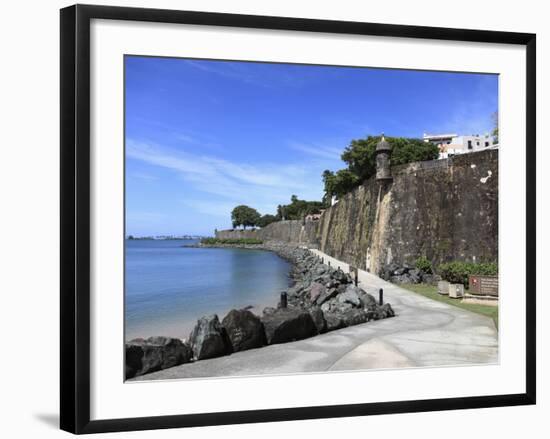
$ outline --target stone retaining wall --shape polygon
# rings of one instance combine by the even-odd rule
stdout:
[[[420,256],[425,256],[436,266],[443,262],[453,260],[476,261],[498,261],[498,149],[490,149],[456,156],[450,159],[413,163],[392,168],[393,182],[381,183],[372,178],[337,202],[334,206],[326,210],[318,221],[283,221],[271,224],[263,229],[243,231],[217,231],[216,236],[220,238],[257,238],[266,241],[279,241],[306,245],[316,248],[342,261],[377,274],[388,264],[411,264]]]

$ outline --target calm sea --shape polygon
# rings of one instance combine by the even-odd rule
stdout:
[[[181,246],[197,241],[171,240],[126,240],[125,339],[158,335],[187,338],[197,319],[206,314],[217,313],[221,320],[228,310],[252,305],[254,313],[260,313],[264,306],[276,306],[280,292],[288,286],[289,264],[272,252],[259,250],[186,248]]]

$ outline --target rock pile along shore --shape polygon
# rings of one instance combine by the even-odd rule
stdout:
[[[381,278],[395,284],[410,283],[414,284],[423,283],[432,285],[436,285],[438,281],[442,280],[441,276],[432,273],[428,273],[418,269],[408,264],[400,265],[393,263],[383,267],[380,274]]]
[[[294,264],[290,274],[294,284],[285,292],[288,305],[279,302],[278,307],[266,307],[260,317],[245,309],[233,309],[220,321],[216,314],[201,317],[186,341],[168,337],[151,337],[147,339],[135,339],[126,343],[126,378],[130,378],[181,364],[230,354],[235,352],[303,339],[337,329],[394,316],[394,312],[390,304],[378,305],[375,298],[354,284],[350,275],[323,263],[320,258],[304,248],[278,243],[267,243],[254,247],[272,251]]]

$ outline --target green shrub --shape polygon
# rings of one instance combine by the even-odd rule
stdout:
[[[263,244],[263,241],[258,239],[252,238],[224,238],[226,239],[218,238],[203,238],[200,242],[205,245],[258,245]]]
[[[498,265],[496,262],[486,263],[479,263],[454,261],[442,264],[439,267],[439,275],[445,280],[452,283],[461,283],[467,287],[468,285],[468,275],[498,275]]]
[[[432,269],[432,265],[431,261],[426,258],[425,256],[422,256],[415,260],[415,267],[422,272],[427,274],[431,274],[433,270]]]

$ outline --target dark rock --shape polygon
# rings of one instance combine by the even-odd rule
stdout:
[[[160,336],[147,338],[147,341],[151,344],[162,346],[164,350],[164,356],[162,364],[162,369],[171,367],[191,361],[192,357],[192,352],[190,347],[179,339]]]
[[[391,277],[392,273],[391,272],[387,267],[384,267],[379,271],[378,276],[387,281],[389,281]]]
[[[341,316],[341,315],[333,313],[326,313],[325,316],[327,331],[331,331],[343,328],[346,326]]]
[[[311,285],[309,292],[311,302],[315,303],[320,296],[326,293],[326,287],[322,284],[317,282],[313,282]]]
[[[182,364],[191,361],[192,353],[188,345],[178,339],[166,337],[151,337],[146,340],[142,339],[135,339],[127,342],[125,347],[126,379],[133,377]]]
[[[362,309],[353,308],[341,314],[341,317],[346,327],[347,326],[351,326],[367,322],[369,320],[367,312]]]
[[[342,314],[354,308],[352,304],[345,302],[341,302],[336,300],[330,303],[330,312],[334,312]]]
[[[368,309],[370,309],[377,306],[377,302],[374,296],[365,292],[365,291],[361,290],[360,297],[362,304],[363,308]]]
[[[321,310],[325,313],[326,313],[330,312],[332,301],[326,301],[328,302],[324,302],[321,306]]]
[[[306,310],[294,308],[288,308],[284,309],[278,309],[274,312],[263,316],[262,320],[265,330],[266,339],[268,344],[272,344],[288,342],[303,339],[317,334],[317,329],[310,313]]]
[[[190,336],[189,340],[193,353],[194,358],[197,360],[212,358],[225,355],[231,352],[231,345],[224,329],[219,322],[218,316],[214,314],[215,315],[205,316],[199,319]]]
[[[327,328],[326,320],[325,320],[323,311],[318,307],[313,307],[309,309],[309,311],[318,333],[320,334],[326,332]]]
[[[394,311],[389,303],[385,304],[381,306],[377,306],[374,310],[369,310],[368,313],[369,319],[377,320],[395,316],[395,315]]]
[[[341,303],[348,303],[354,307],[358,308],[362,306],[362,301],[361,303],[360,295],[362,290],[360,288],[353,285],[348,285],[345,291],[337,296],[337,300]]]
[[[313,269],[312,274],[315,276],[319,276],[323,275],[328,272],[328,267],[322,264],[319,264]]]
[[[395,313],[393,309],[390,304],[391,303],[386,303],[379,308],[381,308],[381,312],[383,316],[382,318],[394,317],[395,315]]]
[[[332,280],[329,274],[322,274],[324,275],[316,276],[314,279],[314,281],[318,282],[325,285]]]
[[[420,283],[421,281],[421,274],[420,270],[416,269],[413,269],[408,272],[408,277],[410,278],[410,282],[413,283]]]
[[[397,264],[393,263],[386,265],[386,268],[390,275],[396,274],[395,272],[400,268]]]
[[[222,325],[226,332],[232,347],[233,352],[241,351],[260,347],[265,345],[265,335],[262,323],[258,317],[248,310],[232,310],[223,318]]]
[[[344,272],[342,270],[338,269],[332,274],[332,278],[336,280],[341,283],[345,283],[346,281],[346,276]]]
[[[338,294],[339,290],[340,289],[334,288],[329,288],[331,289],[327,289],[321,294],[319,296],[315,302],[317,305],[321,305],[333,298]],[[342,286],[338,287],[339,288]]]
[[[390,281],[393,283],[399,284],[406,283],[413,283],[411,277],[410,278],[408,274],[404,274],[400,275],[396,275],[391,277]]]
[[[403,267],[394,270],[392,274],[395,276],[400,276],[406,273],[408,271]]]

